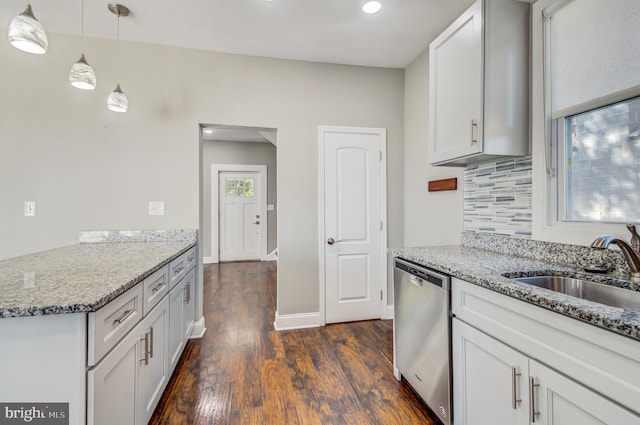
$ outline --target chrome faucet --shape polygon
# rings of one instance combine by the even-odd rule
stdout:
[[[591,245],[592,248],[605,249],[612,243],[618,245],[624,256],[628,264],[631,271],[630,276],[630,280],[636,282],[640,282],[640,253],[633,248],[632,245],[623,239],[612,235],[604,235],[595,239]]]

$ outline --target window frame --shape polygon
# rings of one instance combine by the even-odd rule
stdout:
[[[545,11],[565,4],[569,0],[539,0],[532,4],[532,35],[531,40],[532,68],[531,99],[532,113],[531,117],[532,169],[533,184],[532,195],[532,239],[546,241],[589,246],[596,237],[605,234],[612,234],[627,238],[628,234],[625,224],[617,223],[574,221],[561,221],[559,215],[560,200],[559,179],[560,173],[558,149],[565,148],[558,134],[564,130],[564,126],[559,128],[559,119],[552,119],[550,106],[549,57],[549,47],[544,45],[549,42],[549,19]],[[595,99],[582,106],[586,110],[631,97],[634,92],[640,93],[640,86],[599,99]],[[561,111],[562,119],[580,110]]]

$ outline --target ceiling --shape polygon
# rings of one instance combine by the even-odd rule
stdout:
[[[131,11],[131,16],[121,19],[120,39],[149,43],[247,55],[320,62],[395,68],[405,68],[427,47],[429,42],[471,4],[474,0],[383,0],[382,10],[373,16],[361,12],[362,0],[214,0],[121,0]],[[81,0],[33,0],[31,4],[35,14],[47,32],[81,35]],[[90,37],[116,39],[116,18],[107,9],[108,1],[85,0],[85,34]],[[0,7],[0,21],[5,32],[12,18],[24,10],[27,0],[2,0]],[[90,54],[90,43],[86,53]]]

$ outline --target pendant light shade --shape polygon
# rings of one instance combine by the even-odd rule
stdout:
[[[48,48],[48,39],[43,27],[35,17],[30,4],[28,4],[24,12],[13,19],[9,26],[8,33],[8,37],[10,44],[18,49],[29,53],[38,54],[43,54],[47,52]]]
[[[128,101],[126,95],[122,91],[119,82],[115,89],[109,96],[107,102],[108,109],[115,112],[119,112],[123,113],[128,111]]]
[[[87,62],[83,53],[80,58],[71,68],[69,79],[72,86],[84,90],[94,90],[96,86],[97,82],[95,73],[92,67]]]
[[[122,113],[127,112],[128,108],[128,100],[126,96],[122,91],[118,81],[116,88],[109,96],[107,100],[107,105],[109,110]],[[129,15],[129,9],[120,4],[110,3],[107,8],[117,16],[117,58],[118,80],[119,82],[120,66],[119,30],[120,17],[125,17]]]
[[[97,83],[96,75],[92,67],[87,63],[84,52],[84,0],[81,1],[81,33],[82,53],[80,58],[71,68],[69,76],[70,84],[74,87],[84,90],[94,90]]]

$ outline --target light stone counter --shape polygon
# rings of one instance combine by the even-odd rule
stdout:
[[[602,275],[586,273],[581,269],[560,265],[554,262],[498,253],[479,248],[464,246],[438,246],[414,248],[390,249],[389,253],[395,257],[400,257],[475,284],[504,294],[635,339],[640,340],[640,312],[632,311],[608,306],[573,297],[512,280],[504,275],[511,277],[551,274],[562,275],[577,275],[584,279],[624,287],[630,290],[640,291],[639,285],[625,280],[618,275]]]
[[[90,312],[95,311],[117,297],[196,244],[196,236],[194,231],[192,237],[168,242],[128,242],[84,243],[13,258],[0,261],[0,318],[54,314]]]

